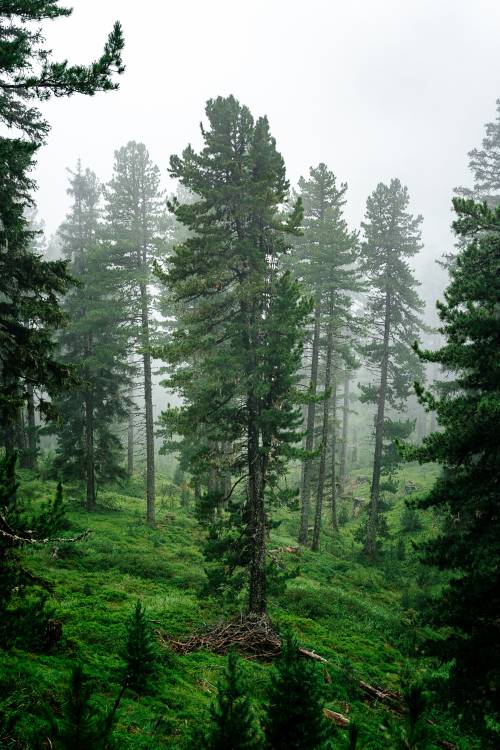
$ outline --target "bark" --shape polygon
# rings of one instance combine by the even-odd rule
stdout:
[[[348,440],[349,418],[349,403],[350,375],[347,367],[345,371],[344,382],[343,407],[342,428],[342,436],[340,462],[339,473],[339,482],[342,486],[345,481],[347,473],[347,454]]]
[[[35,467],[38,450],[38,436],[36,427],[35,416],[34,389],[32,384],[27,384],[27,415],[28,429],[27,433],[28,439],[28,456],[29,468],[33,469]]]
[[[330,401],[332,396],[325,395],[323,407],[322,444],[320,457],[317,494],[316,502],[315,517],[311,549],[318,552],[319,548],[321,526],[326,468],[326,460],[328,444],[329,423]],[[326,395],[330,389],[332,370],[333,338],[333,329],[331,320],[332,310],[330,310],[330,319],[327,336],[325,371],[325,381],[324,386]]]
[[[132,404],[129,409],[128,419],[127,442],[127,471],[129,476],[132,476],[134,471],[134,409]]]
[[[370,498],[370,504],[366,539],[364,549],[366,555],[372,559],[376,554],[376,543],[378,520],[381,465],[383,446],[385,414],[385,407],[387,392],[390,330],[391,316],[391,304],[390,295],[386,292],[385,307],[385,314],[380,382],[375,429],[375,437],[374,458]]]
[[[337,435],[336,412],[337,390],[336,374],[334,369],[332,376],[332,418],[331,441],[331,521],[333,530],[338,532],[337,503],[337,483],[338,479],[337,474],[336,460],[337,454]]]
[[[250,547],[249,615],[264,615],[267,607],[265,561],[266,523],[264,500],[264,486],[262,464],[263,459],[259,451],[259,437],[257,427],[257,412],[255,398],[251,395],[248,400],[249,421],[248,426],[248,488]]]
[[[95,508],[96,501],[95,490],[95,468],[94,445],[94,418],[93,395],[88,391],[85,395],[85,437],[86,459],[86,507],[87,511],[92,512]]]
[[[303,476],[301,498],[301,515],[299,537],[299,543],[307,545],[309,522],[310,492],[311,483],[312,459],[305,459],[303,466]],[[310,379],[309,394],[315,398],[317,390],[319,351],[320,325],[320,300],[316,298],[314,314],[314,326],[312,346],[311,373]],[[316,404],[314,400],[308,404],[307,411],[305,450],[312,451],[314,446],[314,433],[316,409]]]
[[[155,521],[155,467],[154,444],[154,428],[152,394],[151,355],[149,349],[150,344],[149,325],[149,317],[147,288],[145,283],[140,283],[141,307],[141,339],[143,355],[144,388],[145,410],[146,442],[146,517],[149,524],[153,525]]]

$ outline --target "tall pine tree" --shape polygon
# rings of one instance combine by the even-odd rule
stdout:
[[[58,444],[54,468],[65,478],[86,479],[86,506],[89,511],[94,509],[96,501],[96,480],[110,480],[122,475],[121,458],[121,444],[114,428],[120,419],[124,419],[127,413],[127,405],[123,394],[129,382],[127,358],[129,332],[123,321],[124,315],[122,301],[117,284],[117,271],[110,266],[109,247],[102,241],[99,204],[102,190],[94,173],[89,170],[83,171],[80,166],[71,176],[69,192],[72,198],[72,205],[66,220],[59,230],[63,252],[69,263],[69,267],[78,284],[62,303],[69,323],[60,336],[61,360],[73,366],[78,382],[73,388],[64,392],[57,401],[59,417]]]
[[[245,536],[248,549],[249,590],[249,613],[260,616],[267,610],[265,549],[267,532],[266,489],[277,481],[299,436],[300,412],[294,401],[302,348],[302,331],[310,305],[302,297],[297,283],[277,268],[281,257],[290,249],[286,236],[295,232],[301,221],[300,203],[288,215],[280,212],[289,191],[284,164],[272,137],[266,117],[254,121],[250,111],[231,96],[208,101],[206,109],[209,127],[201,129],[205,145],[199,154],[188,145],[181,157],[171,157],[171,173],[198,198],[192,203],[174,203],[172,207],[178,220],[193,232],[186,241],[174,248],[163,277],[179,306],[177,326],[162,354],[173,370],[168,384],[183,397],[183,406],[165,413],[163,420],[166,431],[193,439],[200,432],[204,438],[192,455],[192,465],[220,466],[220,450],[213,448],[222,442],[233,446],[224,456],[226,471],[239,481],[246,479]]]
[[[144,144],[131,142],[115,152],[115,159],[113,175],[106,192],[108,229],[113,246],[113,262],[121,272],[119,282],[123,299],[129,303],[125,318],[135,339],[135,347],[142,360],[142,376],[144,400],[146,448],[146,487],[147,521],[153,525],[155,520],[155,454],[151,350],[154,327],[152,289],[151,280],[154,262],[165,253],[166,247],[162,224],[164,213],[164,204],[160,187],[160,176],[158,167],[153,163]]]
[[[466,717],[483,724],[491,713],[499,726],[498,695],[500,688],[499,618],[500,608],[500,541],[498,475],[500,464],[498,425],[500,414],[500,209],[458,198],[453,200],[456,214],[454,229],[461,241],[461,249],[451,270],[451,281],[438,308],[444,344],[438,351],[416,350],[424,362],[437,363],[451,375],[446,390],[438,397],[418,386],[417,391],[425,407],[436,412],[440,430],[424,438],[422,446],[409,451],[410,457],[423,462],[438,461],[443,471],[421,506],[438,510],[444,516],[444,523],[437,537],[422,546],[424,561],[450,573],[451,579],[433,603],[433,621],[442,631],[431,647],[440,657],[451,664],[450,685],[454,700],[470,708]],[[497,733],[488,746],[498,747]]]
[[[303,282],[314,298],[314,318],[311,334],[310,376],[309,389],[310,401],[307,407],[305,449],[310,453],[315,447],[315,434],[318,429],[317,411],[323,412],[320,424],[318,483],[316,497],[316,510],[312,546],[318,550],[327,470],[328,441],[335,445],[336,416],[329,424],[336,387],[336,370],[340,352],[346,354],[345,328],[351,328],[351,294],[360,289],[355,263],[357,251],[357,234],[349,231],[343,215],[347,186],[344,182],[338,187],[335,175],[321,162],[317,167],[310,169],[309,179],[299,178],[299,192],[304,207],[303,234],[295,243],[292,265],[294,272]],[[307,543],[314,459],[309,457],[304,461],[301,491],[301,517],[299,541]],[[323,408],[318,410],[316,400],[321,373],[324,381]],[[332,509],[335,510],[335,476],[332,485]]]
[[[414,217],[408,210],[409,196],[407,188],[402,186],[398,179],[392,179],[390,185],[380,183],[367,200],[365,220],[362,224],[365,237],[363,242],[361,266],[369,287],[369,295],[367,304],[368,338],[364,351],[369,369],[375,377],[374,382],[362,387],[362,401],[376,404],[374,457],[367,526],[364,538],[364,552],[373,559],[377,551],[377,538],[382,530],[381,493],[392,488],[391,478],[396,458],[394,439],[406,437],[413,428],[413,423],[391,419],[386,411],[388,406],[397,411],[403,409],[412,387],[412,383],[419,372],[418,361],[411,347],[422,326],[419,316],[424,306],[417,293],[418,284],[408,262],[421,248],[421,216]],[[384,473],[388,475],[389,482],[384,486],[380,481]]]
[[[88,66],[70,66],[67,61],[54,62],[51,51],[45,47],[43,33],[36,23],[71,14],[71,10],[60,6],[57,0],[6,0],[0,7],[0,121],[7,127],[17,130],[17,137],[0,137],[0,419],[3,443],[8,453],[15,448],[15,426],[21,409],[29,400],[31,391],[37,387],[52,394],[66,378],[67,372],[54,358],[53,330],[61,325],[62,320],[58,304],[58,296],[64,293],[71,283],[63,262],[43,262],[39,255],[30,251],[31,232],[23,212],[30,203],[34,184],[29,175],[37,148],[44,140],[50,127],[33,102],[80,93],[90,95],[97,91],[117,88],[113,74],[124,72],[121,57],[123,39],[120,26],[116,24],[99,59]]]

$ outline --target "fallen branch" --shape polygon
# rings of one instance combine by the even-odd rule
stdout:
[[[306,649],[299,646],[298,650],[301,655],[314,660],[318,661],[322,663],[328,663],[328,660],[312,651]]]
[[[58,543],[75,543],[84,539],[90,535],[91,530],[87,529],[79,535],[75,537],[45,538],[41,539],[34,536],[32,532],[28,530],[24,532],[24,536],[15,533],[8,524],[4,517],[0,515],[0,520],[9,531],[6,531],[5,528],[0,528],[0,535],[6,538],[8,538],[19,543],[40,544],[44,545]]]
[[[289,546],[284,546],[276,548],[267,550],[269,554],[285,553],[296,554],[300,554],[300,549],[299,547]]]
[[[334,722],[336,726],[340,727],[345,728],[349,726],[350,722],[349,718],[339,713],[329,709],[325,708],[323,711],[325,717]]]

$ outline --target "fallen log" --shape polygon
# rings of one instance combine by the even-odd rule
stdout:
[[[296,554],[300,554],[300,549],[299,547],[291,546],[284,546],[276,548],[267,550],[269,554],[285,553]]]
[[[371,685],[360,679],[359,684],[362,691],[367,695],[370,700],[393,704],[400,709],[402,697],[399,691],[384,690],[376,686]]]
[[[340,713],[334,711],[326,708],[323,711],[325,717],[334,722],[336,726],[340,727],[345,728],[349,726],[350,722],[349,718]]]
[[[318,661],[322,663],[328,663],[328,660],[312,651],[309,650],[301,647],[299,647],[298,650],[301,655],[314,660]]]

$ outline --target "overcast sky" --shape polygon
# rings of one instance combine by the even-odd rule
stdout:
[[[467,152],[482,140],[484,123],[495,118],[495,99],[500,96],[500,2],[492,0],[214,0],[66,0],[75,7],[72,17],[47,24],[47,39],[57,57],[84,63],[98,55],[115,19],[124,25],[126,70],[118,92],[54,101],[42,106],[53,127],[47,145],[40,151],[37,170],[39,210],[49,232],[54,231],[67,210],[67,172],[79,157],[105,181],[110,177],[114,150],[132,139],[144,141],[167,182],[168,156],[181,151],[189,142],[200,145],[199,125],[207,98],[232,93],[256,115],[267,114],[292,182],[321,160],[349,185],[347,214],[353,228],[362,220],[366,198],[378,182],[398,177],[409,187],[413,210],[424,215],[425,256],[419,264],[419,275],[433,272],[429,260],[450,248],[451,194],[454,186],[470,182],[467,167]]]

